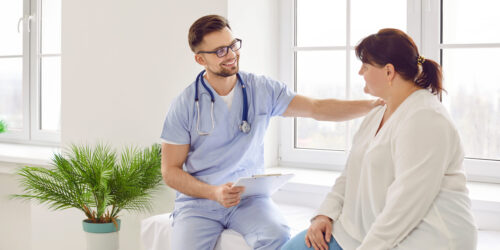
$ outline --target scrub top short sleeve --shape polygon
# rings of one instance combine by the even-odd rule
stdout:
[[[292,99],[294,98],[296,94],[288,88],[285,84],[275,80],[266,77],[266,81],[262,81],[265,83],[267,90],[271,95],[271,116],[279,116],[283,114],[286,110]]]
[[[190,137],[188,117],[189,115],[189,106],[184,104],[186,98],[181,95],[172,102],[171,106],[164,122],[161,138],[165,141],[171,142],[175,144],[190,144]]]

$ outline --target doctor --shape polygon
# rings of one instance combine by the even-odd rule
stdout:
[[[244,191],[242,187],[232,187],[232,182],[239,178],[264,173],[263,142],[265,131],[272,116],[309,117],[318,120],[341,121],[352,119],[364,115],[374,107],[380,105],[380,101],[342,101],[333,99],[319,100],[295,94],[283,84],[267,77],[239,71],[239,62],[242,40],[235,38],[226,19],[216,15],[203,16],[193,23],[189,31],[189,44],[196,62],[205,68],[183,92],[174,100],[166,117],[162,133],[162,172],[165,183],[178,191],[176,196],[173,221],[172,249],[213,249],[219,236],[224,229],[232,229],[240,233],[253,249],[279,249],[289,238],[289,229],[279,211],[269,197],[255,197],[240,199],[240,194]]]

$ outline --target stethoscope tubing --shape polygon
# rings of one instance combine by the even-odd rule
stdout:
[[[197,131],[199,135],[209,135],[215,126],[214,118],[213,114],[215,98],[213,92],[209,89],[204,80],[203,75],[207,70],[202,70],[198,75],[196,79],[195,88],[195,101],[196,107],[198,111],[197,118]],[[212,130],[210,132],[204,132],[199,130],[200,111],[199,104],[199,97],[198,84],[200,81],[205,89],[209,94],[211,98],[211,112]],[[237,73],[237,78],[241,85],[243,96],[243,102],[242,123],[240,126],[240,130],[245,133],[249,133],[251,128],[248,122],[248,99],[246,89],[246,85],[242,79],[239,73]]]

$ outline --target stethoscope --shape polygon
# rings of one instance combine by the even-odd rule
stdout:
[[[197,126],[196,124],[198,134],[203,136],[208,135],[212,132],[215,127],[214,117],[213,115],[214,105],[215,99],[212,91],[209,89],[204,80],[203,75],[205,73],[205,69],[198,74],[195,85],[195,102],[197,110]],[[211,115],[212,129],[208,132],[204,132],[199,130],[200,112],[199,104],[198,87],[198,82],[201,82],[206,91],[210,94],[211,100]],[[237,78],[241,85],[243,94],[243,106],[242,121],[239,128],[243,133],[247,134],[251,131],[251,127],[248,121],[248,103],[246,90],[246,86],[241,77],[239,73],[237,73]]]

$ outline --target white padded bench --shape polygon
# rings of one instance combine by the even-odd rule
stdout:
[[[170,247],[170,241],[171,223],[170,214],[161,214],[144,219],[141,223],[141,237],[145,250],[172,250]],[[278,204],[291,229],[291,236],[295,235],[309,226],[309,219],[314,212],[314,208],[302,206],[282,204]],[[216,244],[215,250],[252,250],[246,243],[243,237],[238,233],[232,230],[224,230]],[[479,231],[478,236],[478,246],[477,250],[496,250],[500,249],[500,231]]]
[[[172,250],[170,247],[171,224],[170,213],[150,217],[141,221],[141,239],[146,250]],[[309,219],[314,212],[313,208],[291,205],[281,204],[277,204],[280,208],[288,223],[291,229],[291,235],[294,235],[305,229],[309,226]],[[236,249],[241,250],[251,250],[250,246],[248,246],[243,237],[238,233],[232,230],[224,230],[217,242],[215,250],[232,250]]]

